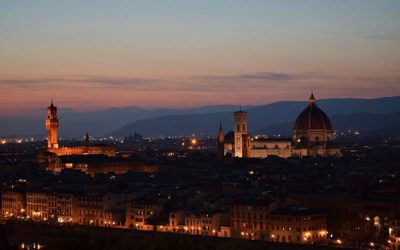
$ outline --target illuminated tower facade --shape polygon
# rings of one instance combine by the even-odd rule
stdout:
[[[218,134],[218,155],[221,160],[224,156],[224,134],[222,129],[222,125],[220,123],[220,126]]]
[[[53,105],[53,100],[47,110],[46,128],[48,133],[48,148],[50,149],[54,149],[58,148],[58,136],[59,120],[57,114],[57,107]]]
[[[234,156],[237,157],[242,157],[245,155],[243,154],[244,140],[245,136],[247,136],[247,112],[246,112],[239,110],[241,111],[234,112],[234,146],[235,144],[234,151]]]

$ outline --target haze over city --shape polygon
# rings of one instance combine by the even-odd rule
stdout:
[[[114,107],[139,106],[147,109],[164,107],[184,108],[218,104],[231,104],[258,105],[284,100],[305,100],[312,89],[318,94],[318,99],[335,98],[372,98],[400,95],[400,2],[396,0],[376,1],[372,0],[332,1],[234,1],[223,0],[210,2],[196,1],[91,1],[2,1],[0,11],[0,115],[24,115],[47,106],[53,97],[61,108],[70,108],[76,111],[98,110]]]

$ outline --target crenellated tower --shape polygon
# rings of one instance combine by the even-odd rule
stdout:
[[[58,136],[59,120],[57,114],[57,107],[53,105],[53,101],[52,99],[51,105],[48,107],[47,112],[46,127],[48,134],[48,148],[50,149],[54,149],[58,148]]]

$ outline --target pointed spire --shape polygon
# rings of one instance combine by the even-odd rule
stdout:
[[[219,135],[223,134],[222,124],[220,123],[219,131]]]
[[[223,159],[224,155],[224,139],[225,137],[222,129],[222,125],[220,121],[220,126],[218,136],[218,155],[220,159]]]
[[[313,91],[311,91],[311,94],[309,100],[309,105],[315,105],[316,101],[316,100],[313,94]]]
[[[218,135],[218,139],[219,143],[223,143],[224,139],[224,135],[222,127],[222,126],[221,122],[220,125]]]
[[[240,100],[240,110],[238,111],[242,111],[242,102]]]
[[[85,141],[86,145],[88,145],[90,141],[90,138],[88,132],[87,132],[85,137]]]

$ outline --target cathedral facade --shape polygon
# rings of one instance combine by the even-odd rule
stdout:
[[[265,158],[269,156],[277,156],[282,158],[295,157],[315,157],[319,156],[324,157],[340,157],[341,153],[339,147],[335,144],[333,136],[333,129],[330,121],[327,115],[317,106],[315,98],[313,94],[311,94],[308,105],[298,116],[293,127],[292,134],[292,138],[253,138],[247,131],[247,112],[241,110],[234,113],[234,131],[231,131],[224,135],[221,125],[218,136],[218,155],[222,158],[228,155],[241,158]]]

